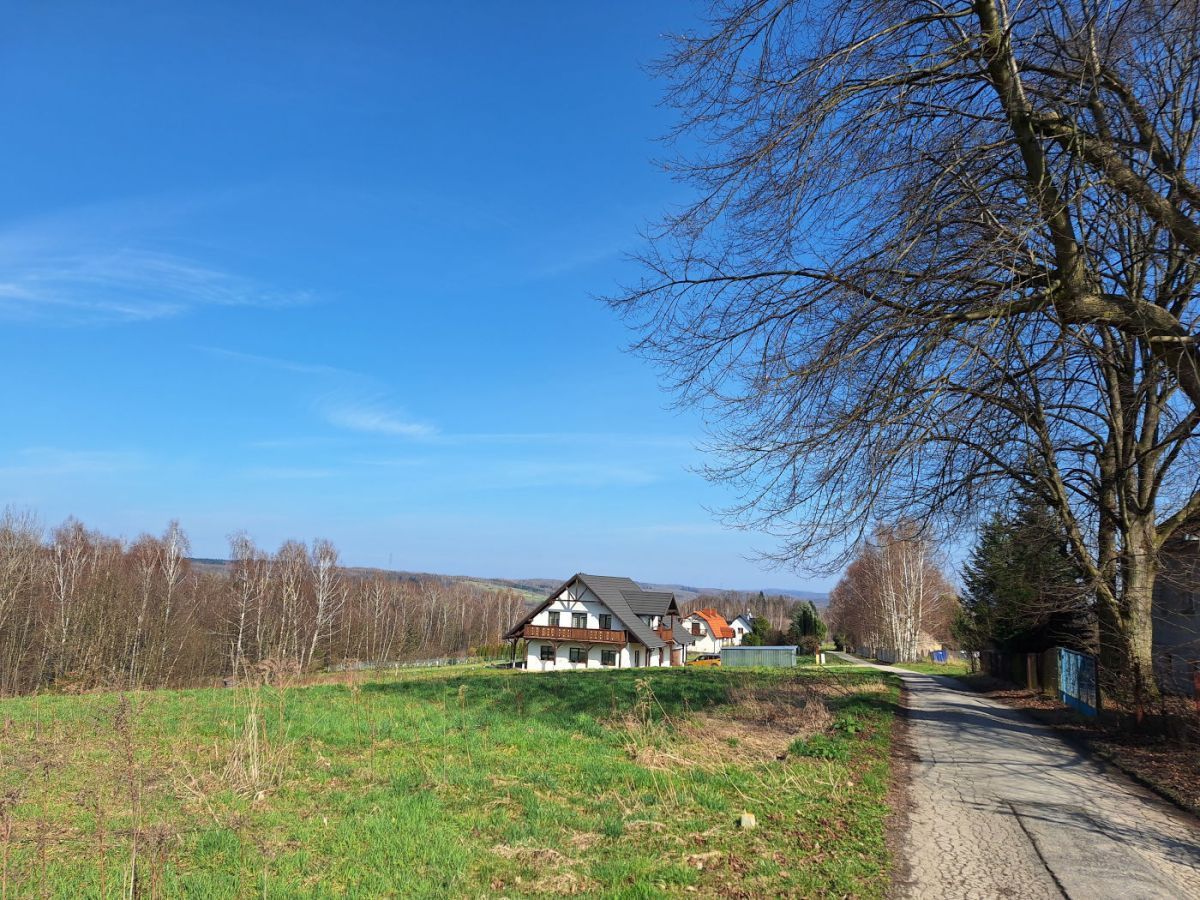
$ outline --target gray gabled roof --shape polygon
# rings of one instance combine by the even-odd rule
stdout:
[[[673,593],[661,591],[645,591],[635,586],[633,589],[622,588],[621,592],[634,612],[639,615],[662,615],[678,614],[678,609],[675,602]],[[623,581],[629,581],[629,579],[619,579]]]
[[[621,621],[636,640],[649,648],[662,648],[666,644],[654,630],[641,619],[642,615],[655,616],[679,615],[673,592],[645,591],[629,578],[577,573],[549,594],[547,598],[507,632],[505,637],[509,639],[519,636],[521,629],[571,584],[578,581],[586,587]],[[676,623],[673,630],[675,641],[680,644],[693,643],[692,637]]]
[[[644,608],[648,605],[648,598],[641,596],[647,593],[629,578],[621,577],[591,575],[580,573],[575,577],[592,591],[625,625],[638,641],[650,649],[664,647],[664,642],[653,628],[647,625],[639,616],[644,615],[665,615],[665,603],[657,609],[638,613],[626,596],[626,592],[635,597],[635,601],[639,607]]]
[[[695,643],[697,638],[676,621],[673,626],[673,636],[676,643],[682,646],[690,645]]]

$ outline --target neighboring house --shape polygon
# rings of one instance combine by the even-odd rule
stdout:
[[[704,653],[718,653],[722,647],[735,645],[735,632],[717,610],[709,608],[694,611],[682,621],[683,626],[693,640],[692,649]]]
[[[1193,693],[1195,672],[1200,663],[1200,525],[1193,527],[1184,526],[1163,547],[1160,554],[1160,566],[1155,585],[1153,608],[1153,648],[1156,672],[1164,690],[1187,694]]]
[[[746,635],[752,633],[754,616],[748,611],[747,611],[735,617],[729,624],[734,633],[733,645],[738,646],[742,644]]]
[[[569,579],[509,630],[504,639],[515,642],[523,638],[526,643],[526,668],[531,671],[612,667],[618,668],[681,665],[685,662],[686,647],[693,640],[679,624],[680,615],[673,593],[644,590],[629,578],[578,573]]]

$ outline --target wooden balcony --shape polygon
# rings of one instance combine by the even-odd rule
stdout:
[[[546,626],[527,624],[524,628],[523,635],[525,639],[536,639],[566,642],[612,644],[627,644],[627,632],[623,630],[581,628]]]

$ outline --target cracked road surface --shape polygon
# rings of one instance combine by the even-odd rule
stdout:
[[[899,896],[921,898],[1123,898],[1200,898],[1200,829],[1195,820],[1110,768],[1085,756],[1019,711],[964,689],[952,678],[917,674],[886,666],[875,666],[902,676],[909,691],[909,737],[915,756],[909,793],[909,824],[902,851],[910,871],[907,883],[899,886]],[[848,655],[836,654],[851,662],[866,664]]]

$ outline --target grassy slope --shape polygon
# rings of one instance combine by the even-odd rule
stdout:
[[[378,895],[457,896],[588,893],[635,898],[698,891],[738,896],[770,894],[882,896],[887,884],[884,820],[890,734],[897,687],[876,673],[767,672],[676,669],[534,675],[494,671],[407,673],[400,679],[259,691],[264,765],[281,776],[249,785],[225,771],[240,749],[253,692],[208,690],[15,699],[0,702],[0,843],[9,895],[108,896],[127,890],[134,830],[142,889],[197,897]],[[728,720],[730,691],[810,690],[820,685],[832,718],[817,736],[795,741],[786,762],[774,759],[762,736],[777,733]],[[740,832],[733,821],[744,808],[757,814],[759,828]]]

